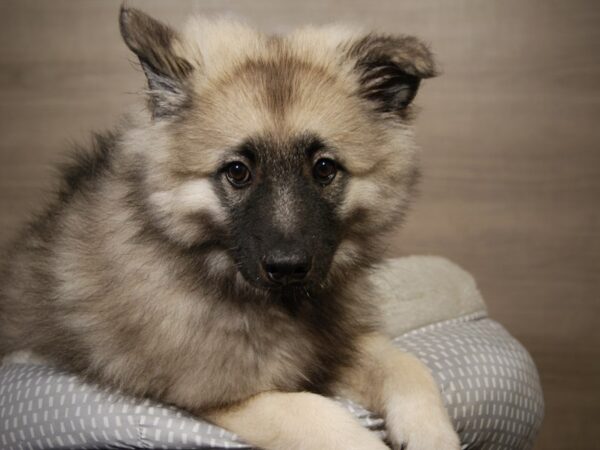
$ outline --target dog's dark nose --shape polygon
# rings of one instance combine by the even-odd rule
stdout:
[[[276,252],[264,258],[262,265],[268,279],[272,282],[281,285],[299,283],[305,280],[311,268],[311,258],[304,252],[294,252],[290,253]]]

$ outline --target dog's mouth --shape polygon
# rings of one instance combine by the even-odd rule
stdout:
[[[301,271],[296,272],[292,271],[288,272],[271,271],[260,265],[250,273],[241,267],[237,267],[245,280],[255,287],[263,290],[275,292],[283,292],[307,289],[314,284],[313,279],[305,274]]]
[[[300,280],[292,278],[272,280],[268,273],[252,275],[248,274],[242,267],[238,266],[238,270],[245,280],[255,291],[255,295],[268,299],[272,302],[282,306],[291,313],[295,314],[308,303],[312,303],[318,298],[319,284],[312,279],[306,279]]]

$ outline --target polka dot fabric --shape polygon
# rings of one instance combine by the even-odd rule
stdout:
[[[47,366],[27,364],[0,365],[0,449],[127,449],[138,448],[161,449],[220,449],[251,448],[232,433],[192,417],[178,410],[149,401],[139,401],[82,383],[76,377]],[[397,346],[416,355],[428,365],[439,384],[450,415],[466,449],[531,449],[543,416],[543,399],[536,370],[526,350],[497,323],[479,314],[434,324],[412,331],[394,340]],[[366,427],[384,436],[384,421],[359,406],[343,399],[336,399]]]

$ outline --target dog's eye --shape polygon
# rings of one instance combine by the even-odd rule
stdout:
[[[315,164],[313,168],[313,175],[318,182],[324,185],[329,184],[335,177],[337,173],[337,166],[335,162],[330,159],[323,158],[318,160]]]
[[[227,166],[226,175],[229,182],[235,187],[241,188],[249,184],[251,180],[251,175],[250,171],[247,166],[240,162],[237,161],[232,163]]]

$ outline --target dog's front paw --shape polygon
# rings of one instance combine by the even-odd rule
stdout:
[[[411,406],[405,405],[398,411],[388,417],[388,429],[390,442],[394,450],[460,450],[459,438],[448,417],[446,411],[437,406],[419,404]]]

